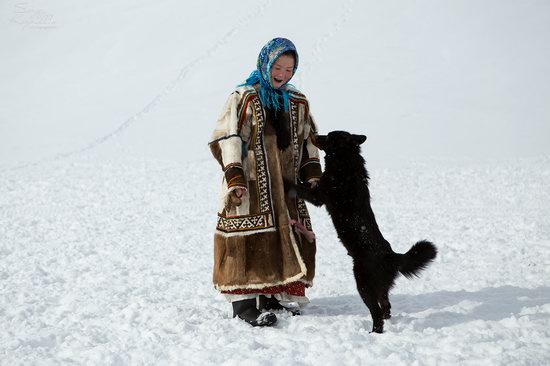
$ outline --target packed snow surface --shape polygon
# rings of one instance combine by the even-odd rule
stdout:
[[[0,365],[550,365],[550,71],[550,3],[544,0],[420,1],[399,0],[377,1],[158,1],[70,2],[59,0],[0,1],[0,319]],[[372,205],[381,230],[397,252],[405,252],[419,239],[433,240],[439,251],[436,261],[416,280],[399,279],[391,295],[393,317],[385,323],[385,334],[371,334],[371,316],[356,291],[350,261],[324,209],[309,207],[318,241],[317,275],[308,295],[312,302],[296,318],[280,312],[274,328],[253,328],[231,316],[230,305],[212,287],[213,236],[222,173],[205,146],[228,93],[252,71],[261,45],[277,35],[293,39],[300,53],[300,65],[292,82],[307,95],[321,132],[341,129],[369,136],[363,150],[371,176]]]
[[[429,238],[439,247],[439,258],[416,280],[399,279],[392,294],[393,318],[386,322],[385,334],[369,334],[372,324],[369,312],[356,292],[350,261],[323,209],[311,208],[318,244],[318,267],[314,287],[308,292],[311,302],[298,317],[280,314],[276,327],[259,329],[231,317],[230,306],[212,287],[212,234],[215,223],[216,199],[221,173],[212,160],[183,163],[164,161],[120,161],[108,163],[82,159],[3,173],[0,186],[0,362],[5,365],[54,364],[275,364],[348,364],[477,364],[542,365],[550,361],[550,223],[550,158],[485,165],[467,166],[437,162],[371,171],[373,204],[381,229],[396,251],[404,252],[418,239]]]

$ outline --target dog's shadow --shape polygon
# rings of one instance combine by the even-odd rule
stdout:
[[[443,291],[418,295],[389,295],[392,306],[393,319],[401,325],[406,325],[414,322],[413,327],[415,331],[421,331],[428,328],[438,329],[478,320],[487,321],[497,321],[514,316],[520,317],[524,308],[540,306],[550,303],[550,287],[541,287],[530,289],[508,286],[492,288],[486,288],[475,292],[459,291]],[[344,296],[319,298],[313,299],[307,308],[307,315],[324,317],[348,315],[365,316],[370,321],[370,313],[358,295],[346,295]],[[529,315],[534,318],[546,315],[536,314]]]

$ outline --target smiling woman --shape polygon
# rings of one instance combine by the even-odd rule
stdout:
[[[277,58],[273,65],[271,76],[272,78],[272,84],[274,88],[279,88],[286,84],[292,77],[294,72],[295,58],[293,51],[287,51]]]
[[[306,97],[294,87],[288,83],[296,71],[298,64],[298,55],[293,42],[283,38],[274,38],[263,47],[258,58],[257,69],[230,96],[219,118],[210,143],[211,151],[223,169],[224,177],[214,242],[214,285],[232,303],[234,315],[255,326],[266,326],[274,324],[278,318],[269,310],[287,310],[295,314],[299,314],[299,305],[309,302],[305,295],[305,288],[311,286],[315,272],[315,241],[308,212],[303,200],[290,197],[284,191],[283,180],[313,184],[320,179],[321,171],[317,149],[314,144],[316,129]]]

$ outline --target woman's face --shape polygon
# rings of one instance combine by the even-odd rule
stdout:
[[[291,79],[293,75],[294,65],[295,64],[294,57],[290,55],[280,55],[275,61],[272,67],[271,76],[273,88],[279,88],[285,84]]]

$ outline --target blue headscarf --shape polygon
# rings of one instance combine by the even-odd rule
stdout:
[[[298,54],[294,45],[290,40],[283,38],[274,38],[265,45],[260,52],[257,62],[257,69],[252,72],[245,82],[238,86],[249,85],[254,85],[259,83],[259,95],[262,103],[265,108],[270,108],[276,111],[288,111],[288,99],[289,97],[286,84],[277,89],[273,87],[271,77],[271,71],[273,64],[278,57],[285,52],[292,51],[295,57],[295,62],[292,76],[294,75],[298,66]]]

